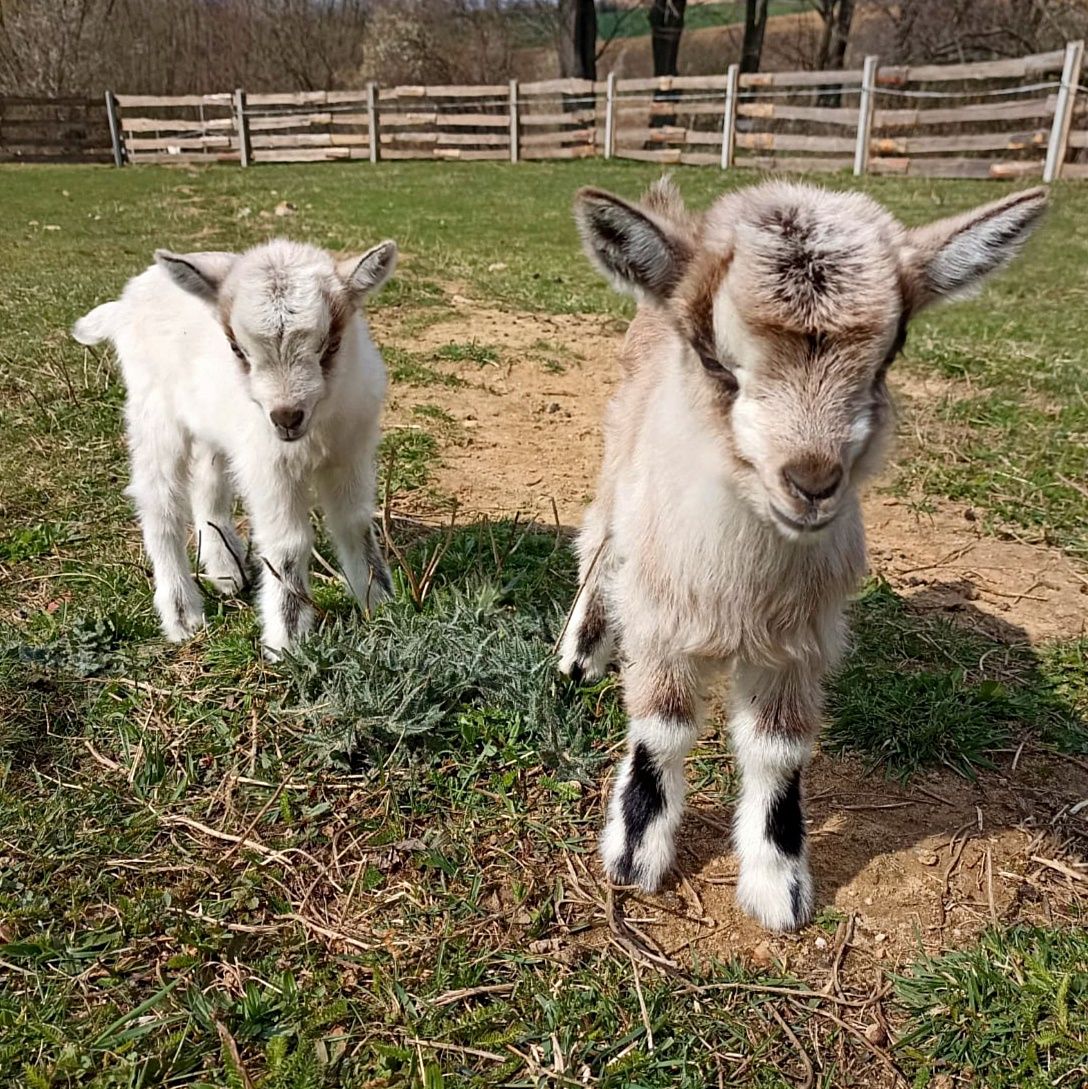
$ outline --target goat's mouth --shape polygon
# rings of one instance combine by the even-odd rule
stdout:
[[[305,436],[307,428],[303,427],[287,428],[276,425],[275,429],[277,437],[284,443],[291,443],[297,441]]]
[[[770,509],[776,521],[796,534],[814,534],[821,531],[832,523],[837,516],[838,512],[832,512],[822,517],[811,520],[801,520],[787,514],[771,502]]]

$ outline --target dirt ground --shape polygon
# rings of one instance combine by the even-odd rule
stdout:
[[[920,951],[961,945],[987,924],[1065,918],[1087,888],[1083,873],[1062,873],[1063,859],[1088,841],[1088,763],[1072,758],[1056,760],[1028,749],[1007,756],[1005,766],[970,783],[949,772],[929,772],[902,789],[857,762],[817,756],[807,781],[811,842],[820,904],[837,908],[842,921],[835,937],[814,926],[797,936],[770,937],[733,905],[735,861],[728,848],[729,811],[716,798],[694,795],[681,839],[682,881],[672,890],[627,904],[627,914],[659,947],[674,956],[739,954],[807,976],[825,978],[850,949],[848,972],[861,976],[914,959]],[[405,337],[378,321],[379,341],[418,351],[472,342],[498,349],[497,364],[443,364],[469,384],[463,387],[398,388],[391,407],[393,423],[408,423],[413,403],[439,404],[458,422],[460,431],[443,445],[437,487],[458,497],[460,517],[524,514],[548,524],[576,525],[592,493],[601,451],[600,418],[616,380],[615,357],[623,325],[601,317],[535,315],[487,310],[454,296],[456,316]],[[940,613],[1007,643],[1075,637],[1088,631],[1088,580],[1058,551],[982,534],[971,510],[945,502],[926,515],[874,488],[865,502],[872,568],[920,610]],[[895,390],[908,415],[911,401],[931,392],[925,383],[903,383]],[[719,730],[712,727],[705,743],[725,747]]]

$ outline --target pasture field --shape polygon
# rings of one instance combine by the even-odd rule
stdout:
[[[718,712],[689,764],[691,810],[682,833],[681,880],[657,897],[610,897],[593,853],[605,778],[624,731],[615,678],[581,689],[555,674],[552,646],[574,586],[569,534],[594,487],[601,409],[615,380],[613,357],[630,312],[581,258],[568,208],[576,186],[591,182],[634,197],[657,173],[638,164],[388,164],[189,169],[0,168],[0,911],[0,1086],[154,1087],[753,1086],[1074,1087],[1088,1080],[1088,201],[1088,186],[1058,186],[1052,215],[1022,260],[978,299],[926,315],[915,324],[893,383],[902,414],[893,464],[866,501],[874,574],[854,604],[855,647],[830,691],[827,729],[807,784],[820,916],[799,935],[770,937],[735,911],[727,834],[735,772]],[[73,320],[145,266],[154,247],[229,250],[279,232],[349,252],[391,235],[404,250],[400,272],[370,312],[392,376],[381,471],[399,595],[368,622],[351,607],[319,535],[314,595],[322,613],[316,634],[282,665],[262,663],[250,602],[207,600],[207,629],[181,649],[159,638],[138,531],[124,495],[123,392],[109,353],[81,349],[66,334]],[[1004,194],[999,184],[871,179],[864,186],[913,224]],[[738,176],[681,168],[674,176],[698,207]]]

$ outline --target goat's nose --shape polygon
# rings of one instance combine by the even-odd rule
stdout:
[[[787,465],[782,472],[787,488],[799,498],[812,502],[817,502],[831,497],[837,489],[843,478],[843,470],[841,465],[813,459],[800,461]]]
[[[303,410],[290,407],[282,407],[271,410],[270,417],[275,425],[286,430],[291,430],[298,427],[302,422],[305,414]]]

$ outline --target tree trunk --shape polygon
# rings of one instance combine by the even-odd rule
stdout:
[[[558,48],[561,77],[596,80],[597,19],[594,0],[558,0],[558,29],[559,35]]]
[[[678,75],[678,57],[687,0],[652,0],[649,21],[651,32],[653,71],[655,77]],[[676,121],[675,115],[653,113],[650,118],[650,128],[674,125]],[[675,92],[654,91],[654,101],[668,101],[676,98]]]
[[[676,75],[680,41],[683,28],[687,0],[652,0],[649,22],[651,28],[653,71],[654,77]]]
[[[821,7],[820,13],[825,22],[817,68],[823,70],[843,69],[855,4],[855,0],[830,0]],[[830,88],[827,92],[818,97],[818,103],[823,106],[838,108],[841,104],[841,88]]]
[[[746,0],[745,26],[740,67],[742,73],[759,71],[768,12],[768,0]]]

